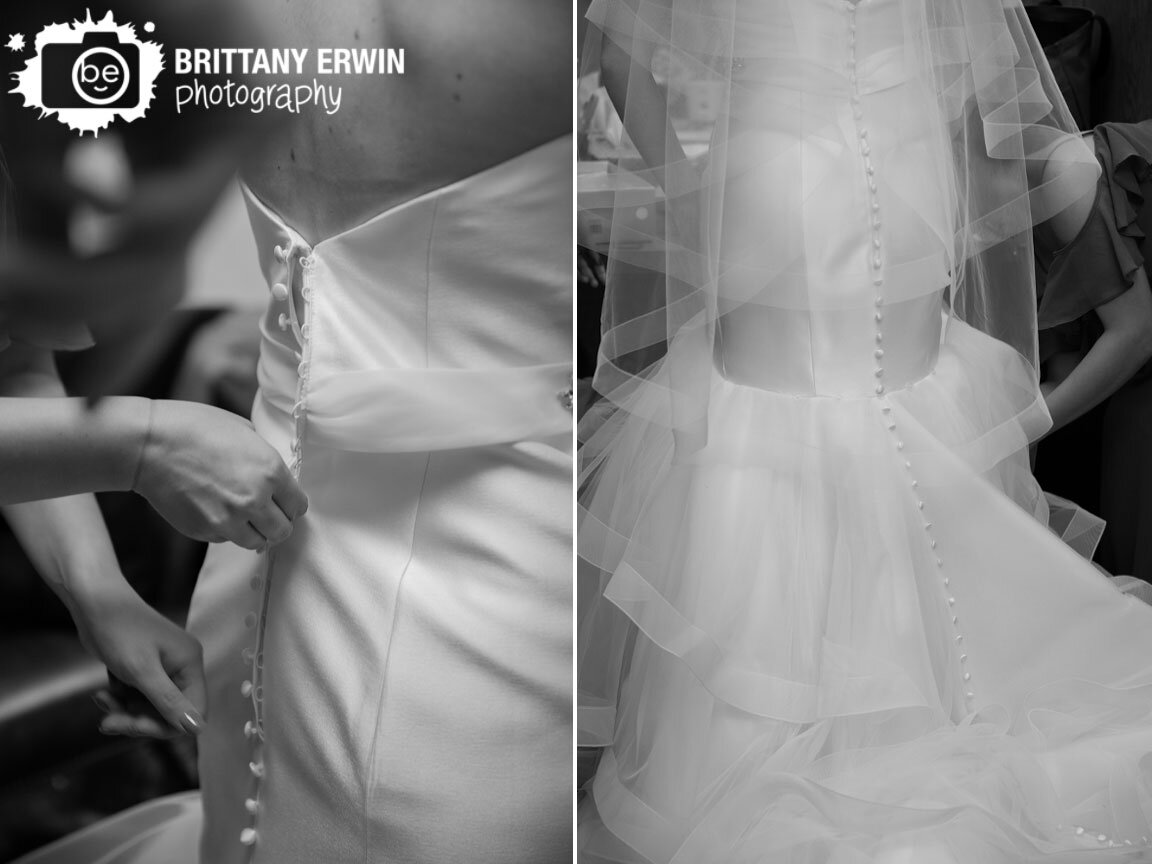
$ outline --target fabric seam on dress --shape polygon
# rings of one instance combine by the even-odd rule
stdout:
[[[421,514],[421,507],[429,473],[431,453],[425,455],[425,465],[412,522],[409,555],[401,571],[396,590],[396,595],[388,641],[381,677],[381,684],[374,719],[374,726],[367,767],[363,801],[364,843],[364,864],[374,864],[371,860],[369,805],[376,774],[376,766],[375,762],[380,730],[380,719],[383,709],[383,704],[388,684],[388,671],[392,654],[391,648],[395,635],[401,601],[401,592],[414,558],[416,540]]]
[[[412,521],[409,555],[400,573],[396,590],[391,624],[381,677],[380,689],[375,713],[372,741],[369,751],[363,800],[364,844],[364,864],[372,864],[371,859],[369,805],[376,774],[375,762],[380,732],[380,719],[388,683],[388,671],[392,654],[391,649],[399,616],[402,589],[413,560],[424,492],[427,482],[431,458],[431,453],[425,455],[425,464]],[[429,340],[430,336],[429,316],[430,312],[430,273],[432,250],[440,196],[433,199],[425,263],[425,368],[429,366],[430,358]]]

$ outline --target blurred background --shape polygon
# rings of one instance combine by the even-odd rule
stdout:
[[[1107,25],[1111,46],[1111,57],[1105,56],[1099,58],[1104,67],[1095,74],[1095,98],[1093,106],[1092,126],[1107,121],[1138,123],[1152,117],[1152,53],[1149,49],[1149,39],[1152,34],[1152,10],[1147,2],[1128,0],[1077,0],[1073,5],[1092,10]],[[1029,1],[1026,5],[1041,6],[1049,4]]]

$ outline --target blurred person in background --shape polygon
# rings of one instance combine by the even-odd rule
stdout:
[[[6,203],[9,228],[18,232],[19,243],[9,244],[0,258],[0,320],[18,318],[23,329],[48,326],[59,332],[92,331],[97,338],[150,328],[177,303],[183,293],[186,250],[245,156],[278,122],[274,114],[197,112],[178,116],[171,100],[159,96],[172,71],[166,68],[155,84],[157,93],[145,119],[115,125],[92,139],[20,105],[21,97],[9,94],[0,104],[0,146],[15,193]],[[166,49],[213,44],[262,44],[265,30],[248,8],[220,0],[172,0],[160,6],[140,0],[112,0],[104,5],[122,23],[152,22]],[[91,5],[79,0],[55,0],[50,10],[24,3],[4,10],[5,31],[25,33],[29,42],[46,23],[85,19]],[[81,215],[103,230],[76,232]]]
[[[568,860],[571,853],[571,224],[571,6],[558,0],[424,5],[363,0],[342,4],[250,0],[240,6],[269,24],[269,44],[298,47],[404,48],[408,60],[403,77],[332,75],[344,96],[340,113],[305,112],[277,131],[244,166],[244,191],[270,298],[263,319],[255,429],[278,450],[309,499],[309,513],[289,538],[267,553],[220,545],[211,548],[193,598],[189,629],[204,644],[209,722],[199,741],[202,797],[112,820],[28,860],[73,861],[117,845],[108,862],[186,861],[229,862],[473,861],[507,864]]]
[[[1101,516],[1107,524],[1097,557],[1107,570],[1152,582],[1152,448],[1147,445],[1152,421],[1152,304],[1146,256],[1147,233],[1152,227],[1152,209],[1145,204],[1152,189],[1152,123],[1105,123],[1085,135],[1102,166],[1090,219],[1079,230],[1058,232],[1058,225],[1044,224],[1035,231],[1038,269],[1040,354],[1045,366],[1044,389],[1054,428],[1038,447],[1037,474],[1045,488],[1073,498]]]

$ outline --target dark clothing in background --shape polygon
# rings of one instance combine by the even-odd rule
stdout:
[[[1137,124],[1102,124],[1091,135],[1103,169],[1092,214],[1074,241],[1059,249],[1044,225],[1035,231],[1041,361],[1061,352],[1085,353],[1102,333],[1102,325],[1094,310],[1131,288],[1141,267],[1148,271],[1146,238],[1152,233],[1152,120]],[[1104,518],[1108,525],[1096,557],[1111,573],[1130,574],[1152,583],[1152,365],[1148,364],[1102,405],[1050,436],[1039,446],[1036,474],[1044,489],[1069,498]]]

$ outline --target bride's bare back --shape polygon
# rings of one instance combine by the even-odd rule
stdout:
[[[343,89],[341,109],[332,115],[318,108],[305,111],[279,130],[245,170],[245,178],[255,192],[314,244],[413,197],[499,163],[569,131],[571,122],[571,6],[561,0],[458,0],[345,0],[338,4],[309,0],[244,0],[269,30],[269,43],[281,47],[405,48],[405,75],[330,75],[320,81]]]

